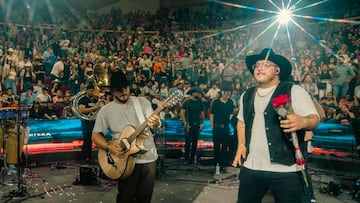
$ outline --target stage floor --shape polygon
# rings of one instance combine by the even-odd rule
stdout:
[[[51,202],[56,203],[73,202],[106,203],[115,201],[117,191],[116,182],[98,177],[89,185],[84,185],[79,183],[80,175],[80,167],[85,167],[76,161],[64,161],[54,163],[40,164],[26,168],[22,174],[24,182],[24,184],[17,184],[18,176],[1,176],[0,182],[3,183],[0,192],[1,197],[0,202],[17,202],[32,203]],[[192,202],[199,203],[225,203],[236,202],[238,187],[239,182],[237,178],[240,168],[227,167],[227,174],[214,175],[214,167],[210,164],[211,160],[204,158],[199,160],[197,164],[189,165],[184,165],[183,160],[179,158],[176,159],[164,158],[165,168],[165,173],[156,180],[152,202],[155,203],[188,203]],[[347,169],[355,168],[351,164],[359,165],[359,162],[349,163],[351,167],[344,167],[343,173],[336,168],[335,164],[331,164],[331,168],[326,169],[326,166],[320,169],[321,161],[317,161],[315,157],[309,165],[312,170],[312,174],[317,202],[322,203],[353,203],[358,202],[352,199],[351,190],[347,188],[343,188],[343,192],[337,196],[333,196],[327,193],[320,193],[319,189],[327,187],[330,181],[341,182],[345,185],[351,185],[351,181],[344,183],[343,181],[356,176],[360,177],[359,170],[355,172]],[[273,202],[271,194],[267,194],[263,202],[268,203]],[[99,166],[94,165],[94,170]],[[25,192],[21,192],[23,187]],[[25,195],[20,197],[20,194]]]

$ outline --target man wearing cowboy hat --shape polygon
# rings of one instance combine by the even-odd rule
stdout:
[[[287,134],[292,132],[296,132],[299,140],[300,148],[304,147],[304,131],[313,129],[319,124],[319,117],[309,94],[299,86],[286,81],[286,79],[290,76],[292,68],[289,60],[282,56],[277,54],[271,49],[265,49],[259,54],[251,55],[246,57],[246,65],[256,81],[258,85],[248,89],[240,96],[237,128],[238,140],[238,145],[236,155],[232,166],[242,165],[239,177],[240,183],[238,197],[238,202],[243,203],[253,203],[260,202],[269,189],[271,191],[276,202],[281,203],[299,203],[303,202],[304,195],[303,188],[303,179],[299,173],[299,169],[296,167],[295,150]],[[284,120],[278,120],[279,116],[272,105],[272,99],[281,94],[287,94],[291,97],[293,112],[288,114]]]
[[[11,63],[15,63],[13,64],[17,65],[19,61],[17,54],[16,56],[15,51],[13,48],[9,48],[7,51],[7,52],[4,56],[4,64],[7,68]]]
[[[92,138],[98,148],[105,150],[112,155],[117,156],[124,156],[125,151],[116,141],[112,142],[108,142],[104,137],[108,130],[109,130],[113,140],[119,138],[125,130],[124,129],[130,126],[140,126],[141,122],[147,118],[147,123],[151,130],[144,130],[147,135],[144,141],[144,148],[148,150],[144,153],[140,153],[136,154],[135,166],[133,171],[128,178],[119,180],[118,185],[118,192],[116,202],[137,202],[150,203],[152,196],[156,173],[156,161],[158,156],[152,131],[161,126],[160,117],[157,115],[153,114],[153,110],[150,102],[144,97],[138,97],[130,96],[130,83],[122,72],[118,72],[113,72],[110,81],[110,90],[112,93],[114,100],[101,108],[98,113],[93,131]]]

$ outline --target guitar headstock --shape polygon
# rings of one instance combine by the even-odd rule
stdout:
[[[184,95],[182,91],[180,90],[176,90],[175,92],[171,94],[169,98],[164,102],[164,107],[170,107],[174,106],[178,103],[184,99]]]

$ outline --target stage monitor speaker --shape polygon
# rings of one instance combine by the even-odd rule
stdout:
[[[81,165],[80,168],[80,184],[85,185],[91,185],[96,182],[97,178],[97,167],[92,165]]]

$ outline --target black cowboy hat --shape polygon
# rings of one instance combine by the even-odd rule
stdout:
[[[280,80],[286,80],[290,75],[292,71],[292,67],[290,61],[286,58],[284,56],[278,55],[270,48],[266,48],[265,50],[264,48],[260,54],[251,55],[246,57],[245,59],[248,70],[253,74],[254,74],[253,65],[259,60],[264,60],[266,59],[276,64],[280,69]]]
[[[113,72],[111,76],[110,85],[110,89],[112,90],[116,89],[118,90],[122,90],[122,89],[127,87],[130,86],[130,83],[123,72],[119,71],[117,72]]]

